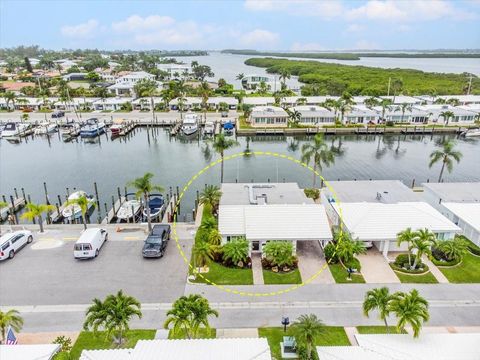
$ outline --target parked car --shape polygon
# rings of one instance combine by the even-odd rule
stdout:
[[[21,230],[7,233],[0,237],[0,261],[8,258],[12,259],[19,250],[23,248],[27,244],[33,242],[33,236],[31,231],[25,230]]]
[[[60,118],[65,116],[65,112],[63,111],[54,111],[52,114],[52,118]]]
[[[170,237],[171,230],[170,225],[166,224],[155,224],[150,235],[146,239],[143,247],[142,252],[143,257],[147,258],[156,257],[163,257]]]
[[[108,239],[108,234],[105,229],[95,228],[89,228],[84,231],[80,237],[76,242],[74,246],[74,258],[78,259],[82,259],[93,258],[98,256],[99,252],[103,245]]]
[[[222,111],[221,113],[221,117],[224,118],[228,117],[228,111]]]

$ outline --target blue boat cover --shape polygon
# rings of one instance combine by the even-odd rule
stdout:
[[[228,122],[224,124],[224,129],[227,130],[233,130],[234,126],[231,122]]]

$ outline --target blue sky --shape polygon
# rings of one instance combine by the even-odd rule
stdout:
[[[307,51],[314,50],[365,49],[405,49],[480,48],[480,0],[453,1],[447,0],[404,1],[388,0],[350,1],[332,0],[323,1],[291,0],[272,1],[268,0],[208,1],[38,1],[2,0],[0,4],[0,47],[35,44],[51,49],[73,48],[126,49],[218,49],[230,48]]]

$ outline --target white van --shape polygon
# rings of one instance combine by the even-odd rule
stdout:
[[[91,258],[97,257],[100,249],[108,238],[108,234],[106,230],[97,228],[92,228],[84,231],[80,237],[76,242],[74,246],[74,258],[78,259],[82,259]]]

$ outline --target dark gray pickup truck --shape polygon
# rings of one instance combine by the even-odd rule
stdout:
[[[166,224],[157,224],[153,226],[151,234],[146,239],[143,247],[142,252],[143,257],[148,258],[154,258],[163,257],[170,237],[170,231],[171,233],[170,225]]]

